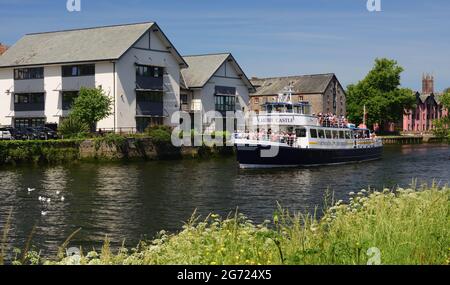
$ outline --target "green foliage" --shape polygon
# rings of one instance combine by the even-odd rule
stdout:
[[[105,144],[110,147],[116,147],[116,149],[122,152],[126,152],[127,142],[127,138],[124,136],[117,134],[113,133],[109,133],[102,137],[96,138],[95,140],[95,144],[96,150],[99,150],[102,144]]]
[[[445,108],[450,109],[450,90],[446,91],[440,96],[441,105],[442,104]]]
[[[71,115],[60,124],[58,128],[58,131],[61,136],[67,139],[76,138],[81,138],[86,137],[86,136],[89,132],[89,126],[80,119],[77,117]]]
[[[383,58],[384,59],[376,59],[374,67],[363,80],[359,81],[356,85],[349,85],[347,92],[347,110],[349,119],[356,124],[360,124],[363,120],[363,110],[365,105],[368,113],[367,123],[369,127],[378,122],[382,126],[388,122],[399,122],[403,116],[405,109],[409,109],[413,107],[415,103],[415,97],[411,89],[400,88],[400,76],[404,69],[398,65],[396,61]]]
[[[89,126],[91,130],[95,130],[96,123],[112,114],[112,107],[113,99],[109,96],[105,94],[101,88],[95,88],[91,89],[85,88],[81,88],[78,96],[75,100],[72,107],[71,116],[78,118],[80,120]]]
[[[202,220],[195,214],[179,234],[169,234],[162,231],[155,240],[140,243],[138,247],[130,251],[122,247],[117,253],[112,253],[107,239],[100,253],[94,251],[82,256],[81,263],[94,265],[101,264],[150,265],[170,264],[193,265],[274,265],[285,264],[290,265],[341,264],[353,265],[358,264],[367,264],[369,259],[368,250],[378,247],[382,264],[437,264],[441,265],[450,263],[450,252],[448,246],[450,242],[450,189],[434,187],[420,191],[412,189],[398,189],[394,193],[387,188],[382,192],[371,192],[363,190],[356,194],[352,193],[349,204],[339,201],[332,207],[325,211],[323,218],[317,220],[313,215],[292,214],[280,208],[274,215],[272,220],[256,225],[242,214],[236,214],[225,219],[213,214]],[[70,259],[62,259],[58,264],[70,264]],[[45,264],[55,264],[53,261]]]
[[[146,134],[150,137],[155,144],[170,144],[171,142],[171,138],[172,130],[170,127],[166,126],[153,126],[155,127],[150,127],[146,130]]]
[[[37,163],[55,163],[68,162],[78,160],[79,156],[79,147],[82,140],[71,139],[73,140],[26,141],[6,141],[0,142],[0,165],[3,164],[30,163],[28,162]]]

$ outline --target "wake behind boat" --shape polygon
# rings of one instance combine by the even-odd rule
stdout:
[[[367,128],[356,128],[353,124],[348,124],[344,118],[332,119],[310,115],[310,106],[307,102],[299,103],[291,103],[292,89],[290,88],[285,92],[279,95],[278,102],[267,103],[263,106],[264,112],[260,115],[255,116],[252,121],[253,125],[258,127],[253,131],[234,134],[234,141],[237,151],[237,159],[241,168],[265,168],[311,166],[351,163],[381,159],[384,144]]]

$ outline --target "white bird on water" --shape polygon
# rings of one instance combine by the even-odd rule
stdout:
[[[28,188],[28,193],[30,193],[36,190],[35,188]]]
[[[61,192],[60,191],[56,191],[56,194],[59,195],[60,195]]]
[[[49,204],[51,203],[51,199],[49,197],[47,200],[48,205]]]
[[[63,202],[65,201],[65,197],[63,195],[61,198],[62,203]]]
[[[44,211],[42,211],[41,214],[43,216],[47,216],[48,212]]]
[[[39,196],[38,199],[40,201],[42,201],[43,197]]]

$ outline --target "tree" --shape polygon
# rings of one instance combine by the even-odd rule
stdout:
[[[97,122],[108,117],[108,116],[112,114],[111,110],[112,100],[109,96],[105,94],[101,88],[94,88],[90,89],[86,88],[81,88],[79,95],[75,100],[73,104],[72,109],[71,116],[76,118],[88,125],[91,131],[95,131]]]
[[[403,117],[405,109],[411,109],[414,105],[416,100],[412,90],[404,88],[400,88],[400,76],[403,71],[402,67],[398,65],[396,61],[384,58],[380,59],[376,59],[373,69],[369,72],[365,78],[356,84],[352,84],[347,87],[347,108],[349,120],[359,125],[363,120],[364,105],[366,107],[367,113],[367,122],[370,127],[377,123],[382,127],[387,123],[400,121]]]
[[[436,137],[441,138],[448,138],[450,141],[450,117],[447,116],[440,119],[434,121],[434,127],[433,132]],[[440,97],[440,101],[444,108],[445,108],[450,111],[450,90],[446,89],[444,92]]]

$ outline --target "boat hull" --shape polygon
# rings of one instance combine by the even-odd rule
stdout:
[[[354,163],[380,159],[382,157],[383,147],[376,147],[352,149],[315,149],[311,148],[307,149],[286,147],[279,147],[278,155],[271,157],[263,157],[265,156],[260,154],[266,152],[270,147],[261,145],[255,146],[251,146],[237,145],[237,159],[241,168],[267,168],[290,167],[309,167],[323,165]]]

